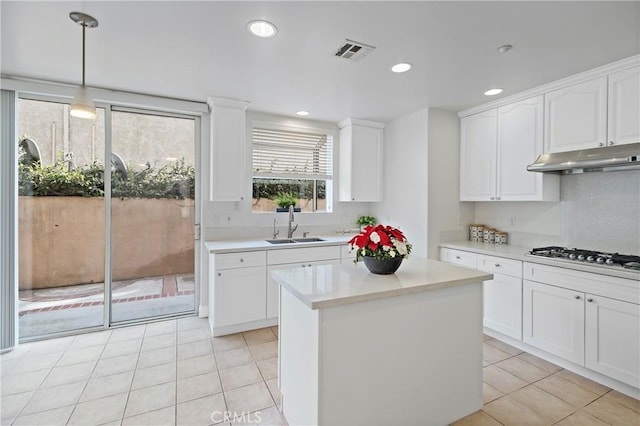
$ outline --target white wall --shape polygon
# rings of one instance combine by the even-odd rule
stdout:
[[[387,124],[384,130],[383,202],[373,203],[373,213],[380,223],[397,227],[402,230],[413,247],[412,253],[417,256],[426,257],[427,253],[427,154],[428,132],[428,110],[424,109],[399,118]]]
[[[459,119],[455,113],[438,109],[430,108],[428,115],[429,122],[428,141],[428,258],[439,259],[439,251],[438,246],[440,242],[458,241],[466,239],[468,226],[473,220],[474,214],[474,203],[464,202],[459,202]]]

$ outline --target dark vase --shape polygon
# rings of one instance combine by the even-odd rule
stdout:
[[[395,273],[400,266],[402,262],[403,258],[399,256],[394,258],[389,258],[383,259],[367,256],[363,257],[365,265],[371,273],[383,275],[391,274]]]

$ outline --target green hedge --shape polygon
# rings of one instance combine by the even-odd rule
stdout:
[[[19,162],[18,180],[20,196],[71,196],[100,197],[104,196],[104,165],[97,162],[69,170],[67,166],[61,162],[48,166],[41,166],[39,162],[31,163],[21,160],[25,156],[21,155]],[[112,173],[112,196],[118,198],[154,198],[195,199],[195,172],[193,167],[181,159],[157,169],[153,167],[140,170],[127,166],[127,176],[126,180],[119,173]]]

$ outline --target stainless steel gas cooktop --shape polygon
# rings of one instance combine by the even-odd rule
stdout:
[[[609,253],[600,251],[574,248],[570,248],[554,246],[535,248],[527,254],[533,256],[551,258],[563,261],[574,262],[585,262],[596,266],[622,268],[640,271],[640,256],[634,255],[628,255],[616,253]]]

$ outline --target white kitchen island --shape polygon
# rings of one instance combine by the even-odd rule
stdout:
[[[282,395],[282,411],[290,425],[441,425],[448,424],[482,408],[482,281],[491,279],[493,275],[436,261],[412,257],[404,262],[395,274],[383,276],[369,273],[363,264],[323,265],[274,271],[272,276],[280,285],[279,348],[279,384]]]

